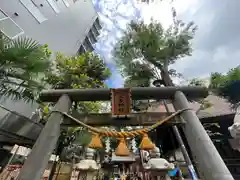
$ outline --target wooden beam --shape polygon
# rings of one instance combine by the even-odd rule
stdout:
[[[34,144],[35,140],[36,139],[32,139],[27,137],[21,136],[15,133],[10,132],[0,128],[0,143],[3,143],[2,138],[5,142],[8,141],[15,140],[19,142],[23,142],[27,144]]]
[[[234,118],[236,113],[232,113],[228,114],[213,116],[209,115],[211,116],[199,116],[200,122],[201,120],[202,124],[209,123],[216,123],[222,121],[227,121],[232,120],[232,122]]]
[[[94,126],[110,126],[108,125],[115,126],[139,126],[137,125],[147,126],[155,124],[158,121],[168,116],[169,115],[165,112],[158,112],[138,113],[134,113],[129,117],[131,118],[117,119],[112,117],[110,113],[94,114],[81,114],[75,111],[72,114],[72,116],[81,121],[89,125]],[[213,123],[218,122],[222,120],[226,120],[230,118],[234,118],[235,113],[231,114],[218,116],[199,116],[200,121],[204,124],[205,123]],[[63,124],[62,122],[62,126],[78,126],[78,124],[70,119],[69,118],[65,118]],[[183,121],[178,119],[176,120],[171,120],[165,124],[173,125],[174,124],[179,124],[186,123]]]
[[[3,138],[4,136],[4,141],[1,141],[0,143],[1,147],[3,145],[14,146],[16,144],[22,146],[29,147],[27,148],[32,148],[32,146],[33,146],[35,142],[34,140],[32,141],[33,140],[28,141],[21,139],[12,138],[1,135]]]
[[[133,100],[160,99],[172,99],[176,91],[182,91],[188,99],[204,98],[208,95],[208,91],[206,88],[200,87],[191,87],[187,86],[187,87],[154,87],[139,87],[133,88],[131,89],[132,93],[132,98]],[[110,100],[111,96],[110,95],[110,89],[98,88],[96,89],[67,89],[49,90],[45,90],[40,93],[40,100],[43,102],[57,102],[60,97],[64,94],[66,94],[74,101],[106,101]]]
[[[163,112],[139,113],[134,113],[129,117],[131,118],[125,118],[117,119],[112,117],[110,113],[94,114],[81,114],[76,111],[72,113],[72,116],[81,121],[89,125],[94,126],[110,126],[108,125],[115,126],[142,126],[148,126],[153,124],[162,119],[163,119],[168,116],[167,113]],[[63,121],[62,126],[79,126],[77,123],[68,118],[65,118],[64,123]],[[165,124],[178,124],[185,123],[180,120],[179,119],[177,120],[172,120]]]

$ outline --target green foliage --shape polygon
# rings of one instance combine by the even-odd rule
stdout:
[[[231,69],[225,74],[220,73],[216,72],[212,73],[210,79],[210,84],[209,88],[214,89],[218,89],[227,84],[227,82],[230,82],[236,80],[240,80],[240,68],[238,67]]]
[[[25,157],[20,155],[18,155],[16,154],[13,158],[11,162],[11,165],[23,165],[25,160]]]
[[[177,75],[175,70],[168,69],[168,66],[175,63],[179,59],[186,56],[191,55],[192,50],[191,47],[191,41],[193,38],[196,28],[193,22],[186,24],[180,20],[176,20],[176,13],[173,9],[173,15],[174,23],[166,30],[164,30],[161,24],[153,21],[148,25],[141,22],[131,22],[128,26],[126,31],[121,39],[117,44],[113,52],[115,58],[119,68],[122,74],[126,79],[126,86],[149,86],[152,79],[159,79],[161,75],[160,76],[160,71],[163,72],[164,71],[172,75]]]
[[[206,99],[197,99],[199,100],[194,100],[197,101],[200,105],[200,107],[196,113],[197,113],[201,110],[207,109],[211,107],[212,105],[213,104]],[[198,78],[194,78],[190,80],[188,86],[196,86],[207,87],[206,81]]]
[[[84,88],[96,88],[105,87],[104,81],[108,79],[111,74],[110,70],[106,66],[103,60],[100,59],[99,56],[95,55],[92,53],[86,53],[78,56],[74,56],[68,57],[62,54],[58,53],[56,56],[56,66],[52,69],[46,73],[46,78],[43,80],[52,87],[50,88],[59,89]],[[100,108],[101,104],[98,102],[80,102],[76,104],[74,108],[86,113],[93,112],[98,112]]]
[[[105,63],[97,56],[91,53],[87,53],[77,56],[68,57],[63,55],[63,54],[58,53],[56,57],[56,69],[51,70],[47,75],[46,82],[51,85],[51,87],[55,89],[78,88],[92,88],[105,87],[104,82],[111,74],[110,70],[106,67]]]
[[[229,102],[232,103],[232,104],[234,108],[239,105],[240,97],[239,92],[240,88],[239,84],[240,78],[240,67],[230,69],[226,74],[224,74],[216,72],[212,73],[210,77],[210,82],[208,88],[215,94],[224,98],[228,99]],[[191,80],[190,79],[189,85],[192,86],[205,86],[206,88],[206,84],[204,80],[196,78],[195,78]],[[200,103],[204,105],[203,109],[207,108],[211,106],[211,104],[205,100],[201,100],[201,102]]]
[[[240,99],[239,91],[240,89],[240,67],[236,67],[236,68],[231,69],[225,74],[218,73],[216,72],[211,74],[210,83],[210,88],[213,89],[216,94],[225,98],[228,99],[228,100],[231,104],[232,102],[233,108],[235,108],[239,105]]]
[[[96,88],[105,87],[104,81],[111,75],[110,71],[106,66],[104,62],[97,56],[91,53],[86,53],[78,56],[74,56],[68,57],[59,53],[56,55],[55,66],[50,69],[46,72],[46,77],[43,79],[46,84],[52,88],[57,89],[87,88]],[[61,135],[59,139],[59,144],[57,152],[61,154],[62,150],[66,147],[73,143],[84,146],[88,144],[91,139],[91,135],[81,127],[77,128],[70,128],[62,130]],[[98,112],[101,110],[101,102],[75,102],[73,108],[83,113]],[[40,108],[42,109],[42,120],[44,124],[52,106],[43,104]]]
[[[8,98],[12,98],[14,100],[18,100],[22,99],[27,102],[31,101],[35,99],[36,95],[43,87],[40,82],[38,77],[44,73],[51,63],[50,58],[51,53],[48,49],[46,45],[42,46],[35,41],[29,38],[25,37],[21,37],[14,40],[10,40],[0,33],[0,96]]]
[[[222,74],[217,72],[215,72],[211,74],[210,79],[210,84],[209,88],[213,89],[217,89],[221,87],[225,82],[227,80],[225,75]]]
[[[205,87],[206,86],[206,82],[204,80],[196,78],[192,78],[194,79],[191,79],[188,85],[191,86],[200,86]]]
[[[72,132],[76,138],[75,137],[74,143],[76,143],[82,146],[87,146],[90,142],[92,138],[92,135],[88,130],[80,128],[74,128],[74,130]]]
[[[66,147],[72,143],[75,143],[82,146],[85,146],[89,144],[91,140],[91,133],[85,129],[84,129],[81,127],[76,127],[78,128],[72,127],[71,127],[67,129],[63,129],[61,132],[61,135],[59,139],[60,142],[62,142],[61,145],[61,150],[65,147]]]
[[[114,49],[113,54],[116,60],[118,68],[125,79],[125,87],[147,87],[151,86],[151,82],[156,79],[164,79],[167,85],[172,85],[172,82],[170,76],[179,76],[175,69],[169,69],[169,65],[174,64],[178,60],[186,56],[191,55],[192,50],[191,45],[191,41],[193,37],[196,30],[196,27],[193,22],[186,24],[180,20],[176,20],[176,12],[173,8],[172,15],[173,13],[173,24],[166,30],[164,30],[161,23],[153,21],[149,24],[144,24],[144,22],[136,22],[132,21],[127,27],[127,29],[124,33],[124,35],[116,45]],[[138,111],[143,108],[139,108],[139,104],[146,104],[145,107],[148,107],[149,103],[145,103],[134,101],[134,110]]]

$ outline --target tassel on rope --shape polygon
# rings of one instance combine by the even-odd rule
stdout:
[[[129,156],[130,154],[130,152],[126,144],[126,142],[124,138],[120,138],[120,141],[118,146],[115,152],[115,155],[118,156]]]
[[[88,146],[90,148],[96,149],[103,148],[103,145],[99,136],[99,134],[94,133],[93,132],[91,141]]]
[[[143,136],[142,140],[140,144],[139,148],[143,150],[151,150],[155,149],[155,146],[149,138],[147,134],[145,133]]]

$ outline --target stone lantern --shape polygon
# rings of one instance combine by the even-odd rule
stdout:
[[[86,159],[80,160],[80,162],[74,165],[74,168],[79,171],[79,179],[87,180],[88,179],[92,179],[94,178],[101,167],[93,158],[94,156],[95,150],[90,148],[87,148],[86,153]]]
[[[155,150],[150,152],[150,159],[148,161],[143,167],[145,171],[150,172],[152,177],[154,177],[154,179],[158,179],[158,177],[165,178],[163,179],[167,180],[171,178],[168,176],[168,171],[174,169],[174,164],[170,163],[165,159],[164,158],[160,158],[160,152],[159,148],[156,147]]]

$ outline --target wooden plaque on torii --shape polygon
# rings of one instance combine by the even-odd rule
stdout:
[[[115,116],[120,117],[118,116],[123,116],[125,117],[131,114],[131,89],[127,88],[120,88],[118,89],[111,89],[111,95],[112,111],[112,115]]]

